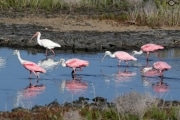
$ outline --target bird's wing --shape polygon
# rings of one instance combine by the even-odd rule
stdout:
[[[51,49],[55,47],[61,47],[60,44],[54,42],[48,39],[42,39],[41,43],[43,44],[41,45],[47,48]]]
[[[115,52],[115,55],[118,59],[123,60],[138,60],[133,56],[132,56],[128,53],[123,51],[122,51]]]
[[[27,70],[38,72],[41,72],[46,73],[46,70],[45,70],[39,66],[35,63],[30,61],[25,61],[24,60],[23,65]]]

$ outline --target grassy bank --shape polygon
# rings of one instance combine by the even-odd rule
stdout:
[[[12,112],[0,112],[0,117],[1,119],[16,120],[14,119],[33,120],[86,120],[178,120],[180,119],[179,106],[177,102],[167,102],[160,100],[158,100],[152,96],[148,94],[141,94],[133,91],[128,93],[121,96],[119,96],[111,103],[103,103],[102,99],[99,101],[94,102],[96,103],[87,103],[83,100],[78,102],[80,103],[79,104],[75,104],[75,102],[69,103],[65,103],[61,106],[57,101],[53,101],[53,102],[45,106],[35,106],[30,110],[19,108],[13,109]]]
[[[69,14],[74,13],[91,15],[93,17],[103,19],[110,19],[126,23],[140,25],[147,25],[151,27],[172,26],[179,26],[180,24],[180,0],[127,0],[0,0],[0,7],[1,11],[5,11],[9,10],[22,12],[23,11],[29,11],[30,13],[34,13],[38,11],[57,12],[57,13],[61,12],[62,13],[64,12]]]

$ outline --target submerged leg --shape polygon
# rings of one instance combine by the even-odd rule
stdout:
[[[119,60],[118,68],[119,67],[120,67],[121,60]]]

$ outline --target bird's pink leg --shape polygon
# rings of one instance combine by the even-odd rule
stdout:
[[[47,56],[48,52],[47,54],[47,48],[46,51],[45,55]]]
[[[37,78],[39,78],[38,74],[34,71],[32,71]]]
[[[147,57],[147,62],[149,58],[149,52],[147,52],[146,59]]]
[[[50,49],[53,54],[55,55],[55,51],[54,53],[53,49]]]
[[[124,62],[127,64],[127,68],[128,66],[129,65],[127,61]]]
[[[32,70],[31,72],[30,70],[30,80],[31,78]]]
[[[119,67],[120,67],[121,60],[119,60],[118,68]]]

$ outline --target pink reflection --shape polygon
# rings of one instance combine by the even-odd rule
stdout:
[[[136,76],[136,72],[128,71],[127,68],[123,71],[120,70],[120,68],[116,74],[114,74],[114,76],[117,81],[122,81],[120,82],[125,81],[131,80],[130,79],[131,77]]]
[[[88,85],[84,80],[83,82],[81,78],[77,79],[74,75],[74,78],[71,80],[66,80],[64,84],[65,86],[63,87],[67,88],[65,89],[73,93],[77,93],[84,92],[86,89],[87,91]]]
[[[28,98],[32,98],[36,97],[45,90],[46,86],[45,88],[45,85],[41,84],[42,85],[32,85],[30,84],[29,86],[24,89],[22,93],[23,97],[23,98],[28,99]]]
[[[162,93],[169,91],[169,87],[168,84],[163,82],[163,80],[159,80],[161,81],[153,85],[153,89],[155,92]]]
[[[161,76],[161,74],[158,70],[154,69],[153,69],[150,67],[144,67],[141,71],[142,76],[152,77],[153,76]]]

